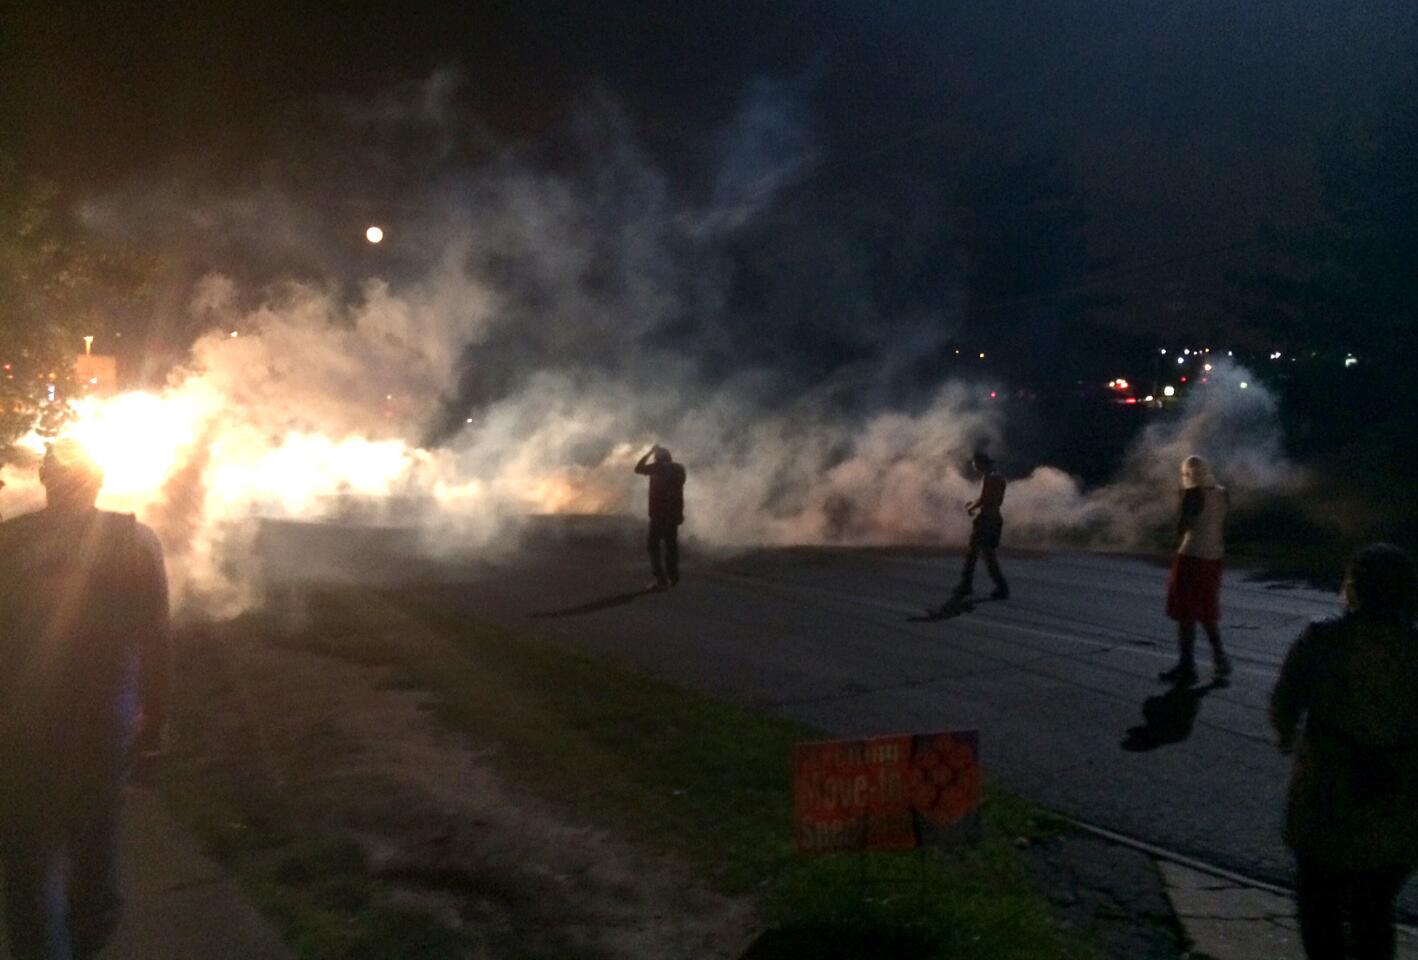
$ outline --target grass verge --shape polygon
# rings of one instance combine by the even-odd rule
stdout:
[[[1017,844],[1056,828],[1029,806],[997,791],[987,791],[981,841],[970,848],[922,858],[883,855],[798,858],[791,846],[789,760],[792,744],[818,735],[788,720],[723,704],[532,635],[467,621],[427,596],[329,588],[311,595],[307,624],[291,636],[263,617],[246,617],[239,629],[343,659],[390,667],[395,682],[433,692],[443,722],[494,748],[488,758],[505,776],[649,851],[671,853],[693,864],[705,881],[726,893],[751,896],[777,931],[756,947],[753,958],[860,956],[983,958],[1091,958],[1091,946],[1059,928],[1031,879]],[[432,917],[384,900],[356,846],[337,836],[298,840],[292,817],[274,797],[213,786],[212,774],[222,761],[198,743],[168,781],[168,793],[285,930],[302,957],[458,956],[462,944]]]

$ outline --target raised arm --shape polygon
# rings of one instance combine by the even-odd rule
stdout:
[[[648,466],[650,459],[658,448],[658,445],[653,445],[640,459],[635,466],[633,471],[637,474],[647,475],[652,472]]]

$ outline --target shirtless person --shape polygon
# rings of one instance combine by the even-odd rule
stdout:
[[[974,518],[961,578],[952,596],[952,602],[957,602],[973,594],[973,581],[977,558],[983,556],[987,570],[995,586],[990,598],[1000,600],[1009,599],[1009,588],[997,561],[996,550],[1000,544],[1003,522],[1001,510],[1007,483],[1003,476],[996,472],[994,461],[982,451],[975,454],[970,464],[981,475],[982,485],[978,498],[967,505],[966,509]]]

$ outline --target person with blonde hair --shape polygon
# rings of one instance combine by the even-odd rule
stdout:
[[[1201,457],[1192,454],[1181,465],[1182,489],[1177,527],[1180,542],[1170,570],[1165,608],[1168,617],[1178,623],[1179,662],[1176,666],[1161,673],[1159,679],[1181,685],[1193,683],[1197,678],[1194,650],[1197,623],[1201,623],[1211,646],[1215,678],[1221,682],[1231,673],[1231,663],[1223,648],[1219,628],[1219,598],[1224,550],[1224,524],[1229,505],[1229,493],[1216,480],[1210,465]]]

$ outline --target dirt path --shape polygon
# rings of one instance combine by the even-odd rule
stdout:
[[[182,660],[193,695],[182,723],[203,752],[249,789],[272,794],[296,822],[352,837],[367,855],[370,873],[397,899],[432,911],[447,925],[472,937],[475,957],[730,958],[739,956],[758,929],[751,905],[707,891],[681,864],[649,855],[603,832],[575,822],[566,812],[504,780],[488,764],[491,749],[450,731],[434,718],[430,695],[398,686],[389,667],[366,666],[262,640],[228,629],[208,632],[188,642]]]

